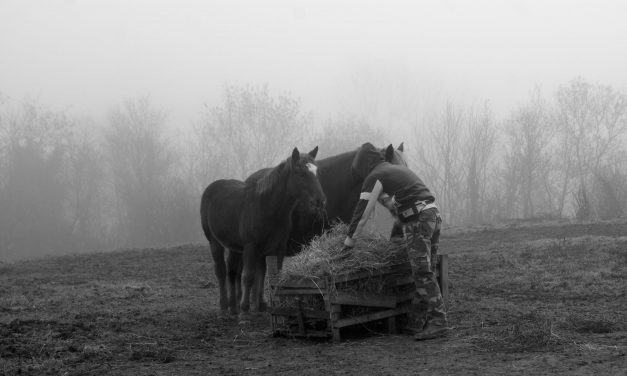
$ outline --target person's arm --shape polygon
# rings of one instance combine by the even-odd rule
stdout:
[[[395,198],[394,196],[389,196],[388,194],[384,193],[379,197],[379,203],[386,208],[394,215],[396,215],[396,211]]]
[[[353,247],[355,243],[354,238],[358,236],[362,232],[365,225],[369,219],[382,192],[383,187],[380,181],[377,179],[371,191],[363,191],[360,195],[360,199],[355,209],[354,213],[344,245],[347,247]]]

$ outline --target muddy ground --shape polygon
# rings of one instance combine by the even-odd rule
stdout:
[[[355,375],[484,375],[575,374],[624,375],[627,368],[627,222],[623,221],[609,223],[521,223],[492,227],[447,229],[442,236],[441,249],[450,255],[451,294],[449,316],[454,328],[448,338],[416,343],[410,336],[383,334],[374,326],[352,328],[341,343],[319,340],[276,338],[271,335],[268,315],[257,315],[249,326],[239,326],[236,319],[218,319],[216,286],[208,250],[204,245],[188,245],[174,248],[130,250],[0,264],[0,374],[43,375]]]

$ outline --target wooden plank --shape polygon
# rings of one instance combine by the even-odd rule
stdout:
[[[313,319],[330,319],[330,313],[326,311],[317,310],[313,310],[303,309],[302,312],[304,318]],[[275,308],[270,311],[272,316],[291,316],[296,317],[300,311],[298,309],[288,308]]]
[[[386,325],[387,323],[387,330],[389,334],[395,334],[397,333],[396,316],[392,316],[385,319],[387,320]]]
[[[277,275],[278,273],[278,263],[277,256],[266,256],[266,263],[267,273],[269,277],[273,277]]]
[[[364,294],[355,292],[339,291],[330,297],[330,299],[333,304],[354,305],[373,307],[394,308],[396,305],[396,297],[392,296],[369,294]]]
[[[439,278],[440,288],[442,296],[446,309],[448,309],[449,301],[449,287],[448,264],[448,255],[446,254],[438,255],[439,259],[439,267],[438,265],[439,273]]]
[[[305,327],[303,311],[302,306],[302,301],[298,299],[298,313],[297,318],[299,330],[299,334],[305,335]]]
[[[279,288],[319,288],[323,290],[326,288],[326,280],[313,280],[308,278],[298,279],[293,279],[279,283],[277,278],[275,282],[270,284],[272,287]]]
[[[404,285],[409,284],[411,284],[416,283],[415,282],[412,275],[411,274],[409,275],[392,280],[387,281],[389,280],[384,281],[384,287],[395,287]]]
[[[325,290],[315,289],[275,289],[273,293],[276,295],[323,295],[324,291]]]
[[[335,328],[340,328],[361,323],[363,323],[382,319],[410,312],[412,306],[408,305],[397,308],[371,313],[365,315],[347,318],[338,320],[333,323]]]
[[[407,270],[411,270],[411,266],[409,262],[405,262],[407,263],[397,264],[382,268],[378,270],[357,272],[344,274],[335,277],[333,282],[336,284],[350,281],[358,279],[370,278],[384,275]]]
[[[330,321],[329,326],[331,330],[332,336],[332,340],[338,343],[341,339],[340,327],[336,325],[339,320],[341,313],[341,305],[330,304]]]
[[[314,330],[309,330],[303,335],[288,330],[284,330],[280,329],[275,331],[275,333],[286,336],[300,338],[308,338],[312,337],[321,338],[327,338],[331,336],[331,332],[326,331]]]
[[[397,295],[396,297],[396,301],[397,303],[413,299],[415,295],[415,291],[409,291],[402,294]]]

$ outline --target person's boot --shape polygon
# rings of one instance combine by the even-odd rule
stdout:
[[[423,304],[424,303],[414,301],[412,303],[412,307],[411,311],[408,315],[408,321],[407,325],[403,329],[403,333],[413,335],[422,331],[427,321],[427,305]]]
[[[450,328],[446,320],[429,320],[423,330],[419,332],[414,335],[414,339],[419,341],[438,338],[446,336]]]

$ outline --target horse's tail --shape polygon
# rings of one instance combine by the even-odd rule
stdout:
[[[207,238],[210,242],[212,237],[211,232],[209,225],[209,215],[208,210],[210,198],[210,185],[204,191],[201,200],[200,210],[201,224],[204,233]]]

